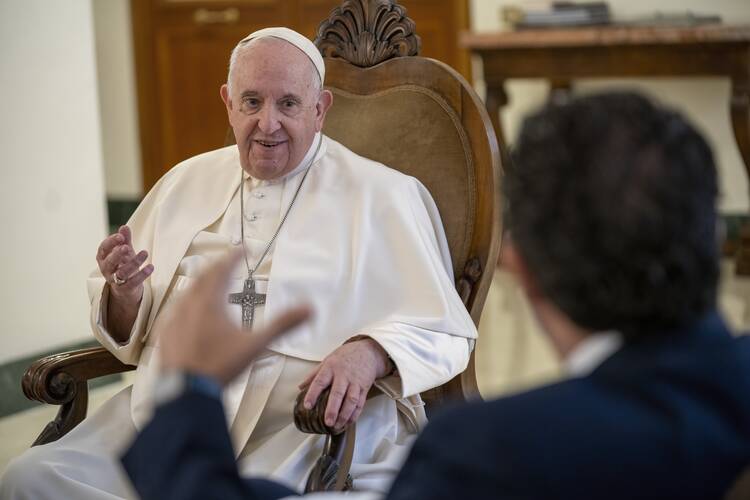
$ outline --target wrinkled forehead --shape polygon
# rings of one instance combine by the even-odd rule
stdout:
[[[256,84],[255,80],[275,80],[279,86],[291,86],[300,85],[304,88],[311,86],[319,79],[317,70],[306,54],[296,46],[282,39],[269,36],[250,40],[243,44],[238,52],[235,80],[246,80],[233,82],[241,86]]]

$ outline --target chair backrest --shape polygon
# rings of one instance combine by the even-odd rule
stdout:
[[[326,117],[324,133],[359,154],[419,179],[429,190],[439,209],[450,250],[457,289],[474,322],[478,325],[499,253],[501,232],[500,198],[501,158],[495,133],[482,101],[463,77],[444,63],[419,56],[420,40],[415,31],[415,24],[406,14],[406,9],[392,0],[345,0],[319,27],[315,43],[323,54],[326,66],[326,86],[334,95],[334,102]],[[479,397],[473,353],[468,366],[463,373],[442,386],[422,394],[428,406],[450,399]],[[224,144],[235,143],[230,127]]]
[[[499,186],[501,172],[499,146],[488,115],[482,102],[463,77],[447,65],[435,60],[418,56],[421,41],[415,32],[415,26],[403,7],[390,0],[347,0],[320,25],[315,42],[323,55],[326,65],[326,86],[334,95],[334,103],[326,117],[324,133],[361,155],[383,163],[418,179],[428,188],[439,209],[450,249],[457,289],[477,326],[499,254],[501,229]],[[430,405],[447,398],[478,396],[473,355],[470,364],[462,375],[441,387],[422,395]]]

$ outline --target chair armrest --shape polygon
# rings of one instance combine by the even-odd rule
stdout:
[[[324,418],[330,392],[329,388],[321,393],[315,405],[309,410],[304,407],[303,403],[306,390],[301,390],[296,400],[293,413],[295,425],[301,432],[326,435],[326,440],[323,451],[310,473],[305,488],[305,493],[324,491],[350,491],[353,487],[353,482],[349,472],[353,455],[356,433],[356,425],[352,424],[344,429],[336,430],[325,424]],[[373,386],[367,394],[367,399],[382,393],[379,389]]]
[[[342,434],[347,429],[337,430],[326,425],[324,419],[325,411],[330,393],[330,387],[322,391],[315,405],[309,410],[304,408],[303,401],[307,390],[305,389],[298,394],[293,411],[295,425],[301,432],[313,434],[336,435]],[[367,400],[382,393],[382,391],[373,385],[368,392],[366,398]]]
[[[125,365],[114,357],[111,353],[101,346],[47,356],[32,363],[26,371],[22,379],[22,390],[28,399],[61,406],[55,419],[47,425],[32,446],[55,441],[67,433],[85,418],[87,412],[88,394],[88,380],[104,376],[134,370],[134,366]]]
[[[322,454],[316,462],[308,477],[304,493],[309,493],[321,491],[347,491],[352,489],[353,483],[349,473],[355,440],[356,428],[354,424],[342,430],[337,431],[325,424],[324,415],[330,393],[330,387],[321,393],[315,405],[309,410],[304,407],[303,402],[307,389],[300,391],[294,406],[294,421],[296,426],[301,432],[326,435],[326,440]]]
[[[337,431],[331,427],[327,426],[324,421],[324,414],[330,393],[330,387],[321,393],[315,405],[309,410],[304,407],[303,402],[307,389],[301,390],[297,397],[294,408],[294,419],[295,425],[301,432],[313,434],[335,435],[344,431]]]

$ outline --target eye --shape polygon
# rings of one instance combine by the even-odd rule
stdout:
[[[281,104],[284,109],[292,109],[296,107],[298,103],[294,100],[290,99],[284,99]]]
[[[251,97],[246,97],[242,99],[242,108],[245,109],[250,110],[255,109],[259,107],[260,103],[259,99]]]

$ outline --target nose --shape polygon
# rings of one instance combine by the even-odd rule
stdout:
[[[265,134],[272,134],[277,131],[280,127],[278,112],[275,108],[275,106],[267,105],[261,108],[258,117],[258,128]]]

